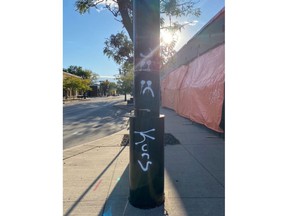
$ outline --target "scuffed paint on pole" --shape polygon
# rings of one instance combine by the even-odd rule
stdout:
[[[135,109],[134,116],[130,116],[130,152],[129,181],[130,193],[129,200],[132,205],[139,208],[152,208],[163,204],[164,200],[164,115],[160,115],[160,78],[159,74],[160,68],[160,0],[133,0],[133,18],[134,62],[134,89]]]

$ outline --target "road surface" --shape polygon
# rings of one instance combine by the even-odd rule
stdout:
[[[119,106],[114,106],[124,101],[124,96],[117,96],[115,97],[109,97],[93,98],[79,102],[67,104],[63,104],[63,149],[70,148],[70,147],[90,142],[114,133],[126,128],[127,126],[129,115],[129,110],[119,108]]]

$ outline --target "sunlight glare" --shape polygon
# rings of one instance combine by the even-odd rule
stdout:
[[[160,35],[161,41],[162,41],[167,44],[170,44],[173,40],[174,39],[173,36],[169,31],[165,30],[161,30]]]

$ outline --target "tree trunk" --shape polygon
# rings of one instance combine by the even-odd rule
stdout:
[[[124,94],[124,101],[127,101],[126,92]]]
[[[130,1],[128,0],[118,0],[119,11],[121,15],[122,19],[122,22],[129,35],[130,38],[133,42],[133,23],[130,17],[129,18],[128,9]]]

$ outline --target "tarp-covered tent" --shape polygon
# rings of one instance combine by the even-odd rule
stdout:
[[[163,79],[161,83],[162,106],[170,108],[176,111],[177,113],[194,121],[205,125],[209,128],[219,132],[224,132],[219,126],[221,119],[224,96],[224,78],[225,64],[224,60],[225,54],[225,46],[223,44],[213,49],[212,49],[195,59],[187,65],[183,65],[172,72]]]

